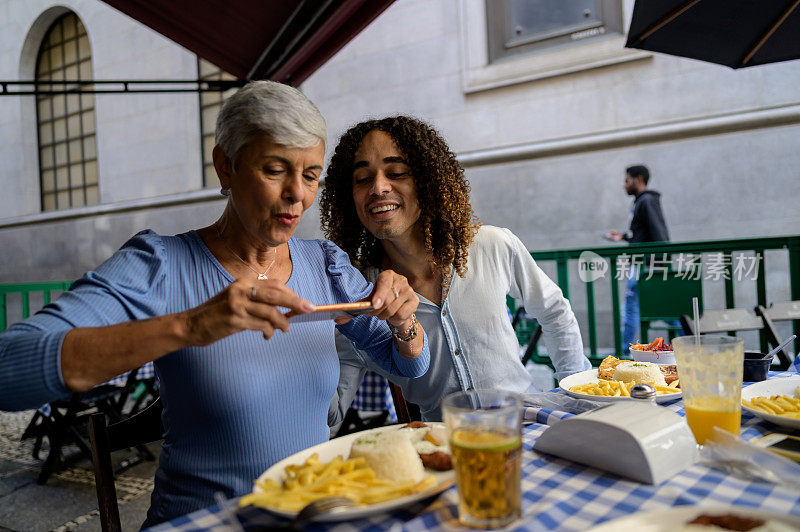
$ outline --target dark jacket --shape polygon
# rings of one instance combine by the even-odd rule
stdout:
[[[660,197],[660,193],[652,190],[645,190],[636,196],[634,203],[632,216],[629,230],[622,237],[630,243],[669,241],[669,234],[666,225],[661,206]]]

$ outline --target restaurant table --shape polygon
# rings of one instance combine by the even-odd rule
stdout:
[[[573,416],[568,413],[529,408],[525,414],[526,420],[537,422],[524,426],[523,433],[522,483],[522,517],[507,527],[511,530],[552,531],[583,531],[603,522],[637,512],[655,511],[684,505],[705,506],[735,506],[800,517],[800,490],[763,482],[749,481],[703,465],[694,465],[659,485],[650,485],[628,480],[602,470],[532,451],[533,442],[554,422]],[[317,523],[305,526],[306,530],[360,531],[365,530],[442,531],[462,529],[457,520],[457,491],[451,487],[435,499],[392,512],[340,523]],[[221,505],[216,505],[150,528],[154,532],[181,531],[212,531],[237,530],[229,521],[236,498]],[[740,437],[750,442],[770,432],[788,431],[767,423],[743,411]],[[250,525],[286,522],[264,510],[248,507],[240,510],[239,515],[246,528]],[[685,416],[682,400],[661,404],[680,415]],[[770,373],[770,378],[782,378],[797,375],[795,366],[794,371]]]

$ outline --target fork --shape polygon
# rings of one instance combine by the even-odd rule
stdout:
[[[339,508],[345,508],[355,506],[356,502],[348,497],[338,496],[331,496],[318,499],[310,503],[300,510],[295,518],[291,522],[291,527],[299,528],[301,524],[308,522],[319,516],[333,511]]]
[[[261,518],[251,519],[245,524],[244,529],[248,532],[267,532],[290,531],[296,532],[304,530],[302,525],[321,515],[334,511],[339,508],[353,507],[357,503],[349,498],[340,496],[330,496],[313,501],[301,509],[292,521],[278,524],[274,523],[274,519],[270,517],[268,522],[260,522]]]

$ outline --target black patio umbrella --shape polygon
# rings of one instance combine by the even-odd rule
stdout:
[[[659,52],[721,64],[735,69],[800,58],[800,0],[636,0],[626,47]]]

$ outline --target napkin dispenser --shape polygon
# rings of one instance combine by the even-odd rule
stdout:
[[[695,463],[698,458],[697,446],[685,419],[666,408],[635,401],[620,401],[561,421],[547,428],[534,444],[534,450],[588,465],[648,484],[658,484]]]

